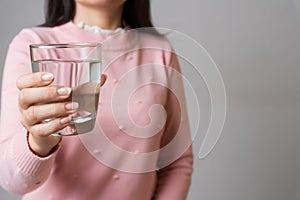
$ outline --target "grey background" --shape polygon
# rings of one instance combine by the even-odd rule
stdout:
[[[300,109],[300,0],[191,0],[187,1],[175,0],[152,0],[153,14],[155,25],[175,29],[185,33],[195,39],[207,49],[220,69],[225,83],[228,101],[228,111],[225,125],[221,138],[211,154],[203,160],[195,159],[195,169],[189,200],[196,200],[200,199],[213,200],[300,200],[300,141],[299,127]],[[10,0],[2,0],[0,5],[0,24],[1,30],[0,45],[0,62],[2,67],[8,45],[13,36],[23,27],[31,26],[42,22],[43,10],[43,1],[29,0],[24,1]],[[19,199],[0,190],[0,200]],[[195,140],[194,149],[196,155],[199,149],[200,142]]]

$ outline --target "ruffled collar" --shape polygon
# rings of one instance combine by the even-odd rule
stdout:
[[[128,28],[122,28],[120,27],[114,30],[102,29],[101,27],[95,26],[90,26],[82,22],[80,22],[76,24],[78,27],[92,33],[97,34],[108,36],[114,35],[116,34],[125,33],[127,29]]]

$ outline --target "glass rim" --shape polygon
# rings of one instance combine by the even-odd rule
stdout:
[[[55,44],[47,43],[42,43],[38,44],[29,44],[30,48],[46,49],[50,49],[65,48],[80,48],[97,47],[101,47],[101,44],[99,43],[53,43]]]

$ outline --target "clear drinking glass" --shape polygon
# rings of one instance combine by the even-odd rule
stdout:
[[[32,65],[32,72],[49,72],[54,74],[54,82],[49,86],[63,86],[73,88],[70,97],[63,101],[70,101],[77,102],[79,105],[78,111],[72,115],[71,125],[52,135],[62,136],[69,135],[75,135],[90,132],[94,127],[97,113],[100,89],[101,69],[101,44],[95,43],[82,43],[78,44],[34,44],[30,45],[30,53]],[[44,122],[50,121],[52,119],[48,119]]]

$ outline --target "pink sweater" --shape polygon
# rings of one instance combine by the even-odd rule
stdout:
[[[10,45],[7,56],[3,75],[1,115],[0,144],[0,183],[3,188],[11,193],[23,195],[23,200],[39,200],[43,199],[72,200],[180,200],[186,199],[191,179],[193,160],[188,122],[181,78],[176,72],[180,72],[176,56],[171,53],[172,49],[167,40],[161,37],[134,31],[113,37],[93,34],[84,30],[70,22],[54,28],[43,28],[39,27],[22,30],[14,39]],[[28,146],[26,138],[26,131],[19,121],[20,115],[18,108],[18,90],[16,86],[16,80],[21,74],[31,73],[31,67],[28,44],[37,43],[69,43],[72,42],[98,42],[103,43],[103,71],[108,77],[107,81],[101,89],[101,94],[99,102],[96,128],[92,132],[79,136],[63,137],[62,141],[56,151],[47,157],[42,158],[31,152]],[[69,75],[66,71],[66,81]]]

